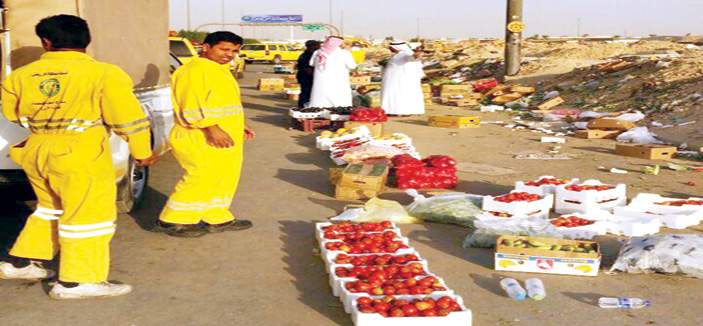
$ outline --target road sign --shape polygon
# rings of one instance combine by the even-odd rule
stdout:
[[[324,30],[324,26],[322,25],[304,25],[302,26],[303,30],[308,31],[320,31]]]
[[[244,23],[303,23],[303,15],[246,15],[241,17],[241,21]]]

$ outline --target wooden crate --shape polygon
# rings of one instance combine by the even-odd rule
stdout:
[[[658,145],[650,144],[616,144],[615,153],[619,155],[653,160],[666,160],[671,159],[677,154],[677,148],[673,146]]]

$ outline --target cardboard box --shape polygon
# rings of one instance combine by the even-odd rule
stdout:
[[[590,139],[616,138],[622,131],[618,130],[578,130],[574,133],[574,137]]]
[[[331,167],[329,170],[329,180],[331,184],[336,186],[340,179],[345,168],[341,167]]]
[[[671,159],[677,154],[677,148],[673,146],[669,146],[649,144],[616,144],[615,153],[619,155],[641,158],[652,160],[664,160]]]
[[[456,116],[452,115],[447,115],[443,116],[432,116],[429,118],[428,125],[433,127],[454,128],[475,128],[480,127],[481,118],[479,117]]]
[[[388,178],[389,168],[390,167],[383,165],[353,164],[349,164],[343,171],[340,179],[336,185],[340,187],[379,191],[384,188]]]
[[[279,92],[284,90],[284,89],[283,85],[259,85],[258,90],[261,91],[274,91]]]
[[[300,96],[300,94],[287,94],[287,98],[290,100],[294,101],[298,101]]]
[[[298,82],[295,74],[288,74],[290,75],[285,75],[281,76],[285,83],[296,83]]]
[[[517,85],[515,85],[510,87],[510,92],[515,92],[523,94],[530,94],[535,92],[537,88],[533,87]]]
[[[597,276],[599,270],[601,259],[601,252],[598,243],[591,241],[586,241],[546,238],[536,238],[506,235],[502,235],[496,240],[495,265],[495,270],[542,273],[584,276]],[[550,250],[533,248],[520,248],[503,245],[503,240],[517,241],[515,240],[526,239],[552,245],[570,245],[575,246],[584,243],[590,244],[596,251],[595,253]]]
[[[467,98],[463,99],[448,99],[445,103],[446,105],[453,106],[461,107],[476,106],[478,105],[478,100],[474,98]]]
[[[443,84],[445,85],[441,85],[440,92],[440,94],[458,94],[471,93],[473,92],[473,88],[471,85],[459,84]]]
[[[284,84],[284,88],[289,89],[300,89],[301,87],[301,85],[297,83],[293,82],[287,82],[285,83]]]
[[[381,122],[373,122],[351,121],[346,121],[344,124],[344,128],[348,129],[351,128],[363,126],[366,126],[374,137],[382,136],[384,133],[384,124]]]
[[[624,131],[629,130],[636,127],[634,123],[626,120],[610,119],[598,118],[600,119],[591,120],[587,125],[588,129],[615,130],[620,130]]]
[[[268,85],[278,85],[282,86],[286,83],[285,82],[283,78],[261,78],[258,80],[258,84],[259,86]]]
[[[353,84],[370,84],[371,82],[371,77],[369,76],[354,76],[350,77],[350,83]]]
[[[494,104],[504,104],[506,103],[515,101],[523,97],[524,96],[520,93],[510,93],[506,94],[494,97],[491,102]]]
[[[557,106],[564,103],[565,101],[561,96],[557,96],[550,99],[544,101],[538,104],[537,107],[540,110],[547,110]]]
[[[484,95],[488,97],[493,96],[498,96],[506,94],[506,93],[510,87],[510,86],[503,85],[499,85],[491,89],[484,93]]]
[[[348,199],[352,200],[361,199],[369,199],[377,197],[381,194],[381,191],[371,190],[366,190],[353,188],[349,188],[337,186],[335,189],[335,199]]]

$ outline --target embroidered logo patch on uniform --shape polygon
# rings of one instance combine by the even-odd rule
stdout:
[[[45,80],[39,85],[39,89],[41,93],[48,97],[52,97],[58,94],[60,90],[60,84],[58,80],[54,78],[50,78],[50,79]]]

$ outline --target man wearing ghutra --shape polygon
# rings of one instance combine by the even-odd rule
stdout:
[[[391,43],[389,49],[396,54],[389,61],[383,70],[382,89],[382,108],[390,115],[401,115],[424,114],[425,110],[422,90],[421,85],[421,79],[424,75],[421,62],[418,58],[421,52],[413,52],[406,42]]]
[[[350,52],[339,47],[345,42],[342,38],[331,36],[322,44],[321,48],[314,53],[311,60],[311,64],[314,68],[313,84],[309,107],[346,107],[352,105],[352,97],[349,76],[349,70],[357,67],[353,57]]]

